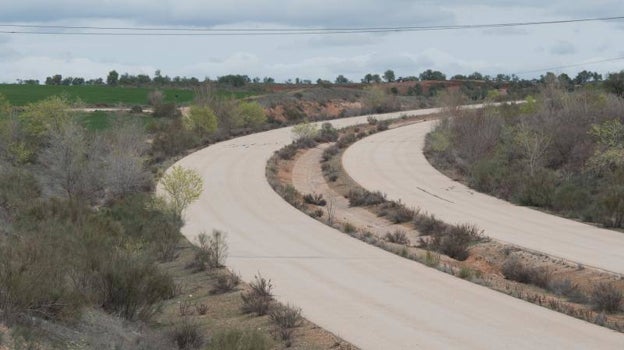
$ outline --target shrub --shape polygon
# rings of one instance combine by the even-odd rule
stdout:
[[[333,127],[331,123],[327,122],[326,122],[321,125],[321,126],[320,130],[314,139],[318,142],[324,143],[325,142],[335,142],[338,138],[338,131]]]
[[[267,350],[271,349],[271,345],[270,340],[262,333],[258,330],[254,329],[252,330],[247,330],[243,331],[239,330],[231,330],[215,334],[212,338],[207,349],[210,350]]]
[[[426,243],[426,247],[437,251],[457,260],[463,261],[468,258],[469,255],[468,248],[471,244],[482,239],[481,233],[475,226],[467,225],[454,225],[449,227],[445,230],[434,233],[432,238]]]
[[[384,121],[379,121],[377,124],[377,131],[381,132],[382,131],[388,130],[391,123],[389,120],[382,120]]]
[[[599,283],[592,289],[591,294],[591,300],[596,310],[612,313],[620,310],[624,296],[622,290],[618,289],[614,284],[604,283]]]
[[[107,265],[102,276],[102,294],[105,298],[102,305],[105,310],[116,313],[129,320],[134,320],[138,319],[147,320],[157,311],[159,303],[174,296],[175,292],[175,285],[171,276],[163,272],[154,264],[145,258],[118,252]]]
[[[310,204],[318,206],[325,206],[327,203],[322,194],[317,194],[313,193],[311,194],[307,194],[303,196],[304,202]]]
[[[551,280],[551,271],[545,267],[534,267],[528,266],[521,262],[517,256],[510,256],[503,264],[501,271],[506,279],[512,280],[520,283],[531,284],[543,288],[548,288]]]
[[[585,303],[588,301],[586,296],[579,290],[578,285],[574,283],[569,279],[565,278],[566,279],[556,279],[551,281],[548,285],[548,289],[555,294],[561,296],[565,296],[569,301],[577,303]]]
[[[198,235],[198,250],[195,256],[194,265],[198,270],[203,271],[209,268],[219,268],[224,266],[228,248],[226,241],[226,235],[220,231],[214,229],[212,235],[208,236],[204,231]]]
[[[446,228],[446,224],[439,220],[435,218],[433,214],[429,215],[425,214],[416,214],[414,220],[414,225],[416,229],[424,235],[428,235],[443,231]]]
[[[408,222],[412,220],[416,214],[416,213],[413,209],[409,209],[399,202],[390,201],[390,202],[383,203],[381,207],[382,213],[380,216],[384,216],[396,224]]]
[[[376,118],[372,116],[368,116],[367,119],[368,124],[371,125],[376,125],[378,122],[377,118]]]
[[[427,250],[424,259],[425,266],[426,265],[430,267],[436,267],[439,265],[440,261],[440,255]]]
[[[349,202],[350,206],[355,207],[360,206],[364,206],[375,205],[383,203],[386,201],[386,195],[378,191],[374,192],[369,191],[364,189],[354,189],[349,191],[347,195]]]
[[[400,230],[397,230],[391,233],[389,231],[384,237],[388,242],[405,245],[409,245],[410,241],[407,236],[405,232]]]
[[[286,146],[277,151],[277,153],[280,158],[281,159],[285,160],[289,160],[293,159],[296,154],[298,150],[297,146],[294,144],[290,144]]]
[[[184,318],[182,322],[175,326],[173,330],[170,333],[171,338],[180,350],[185,350],[200,349],[204,344],[204,335],[201,330],[199,325],[188,320],[189,319]]]
[[[243,301],[242,310],[245,313],[255,313],[259,316],[267,314],[273,298],[271,281],[266,279],[259,274],[255,276],[255,280],[250,285],[251,289],[241,295],[242,301]]]
[[[339,153],[340,150],[338,146],[334,145],[332,145],[324,150],[322,156],[323,161],[327,161],[329,160]]]
[[[301,309],[290,305],[277,305],[270,313],[270,319],[277,325],[281,328],[293,328],[300,327],[303,322],[303,318],[301,315]]]
[[[356,135],[352,133],[349,133],[342,136],[337,140],[336,145],[337,147],[342,149],[346,148],[350,145],[357,141],[357,139]]]
[[[343,228],[344,232],[347,233],[354,233],[356,231],[356,227],[352,224],[348,222],[345,222]]]
[[[211,291],[212,294],[220,294],[232,291],[240,284],[240,276],[233,272],[231,273],[227,272],[219,275],[216,279],[216,285]]]

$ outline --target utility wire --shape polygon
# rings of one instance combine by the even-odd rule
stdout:
[[[616,16],[612,17],[590,18],[563,20],[499,23],[454,25],[422,26],[369,27],[315,28],[222,28],[224,29],[190,27],[186,28],[174,27],[118,27],[84,26],[44,25],[0,23],[0,28],[7,28],[0,31],[3,34],[59,35],[140,36],[247,36],[270,35],[316,35],[339,34],[372,33],[403,32],[434,31],[479,29],[516,27],[593,22],[618,21],[624,20],[624,16]],[[89,30],[84,32],[75,30]],[[27,29],[38,29],[31,31]]]
[[[541,72],[554,71],[562,69],[588,65],[615,61],[624,60],[624,56],[618,57],[605,59],[601,60],[589,61],[567,65],[558,66],[539,69],[514,73],[516,75],[520,75],[532,73],[537,73]]]

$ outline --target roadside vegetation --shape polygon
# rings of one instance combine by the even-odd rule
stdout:
[[[521,205],[536,207],[568,217],[599,224],[608,228],[623,228],[624,221],[624,99],[616,95],[593,89],[583,89],[571,92],[564,91],[556,81],[544,86],[541,93],[524,104],[485,108],[481,110],[464,110],[456,113],[456,117],[442,120],[436,128],[427,138],[426,155],[434,165],[475,189]]]
[[[243,320],[244,300],[242,296],[249,287],[236,274],[226,270],[227,234],[218,231],[200,236],[199,246],[191,246],[180,234],[185,208],[199,196],[202,190],[202,180],[193,170],[177,167],[166,173],[162,170],[190,149],[243,133],[269,128],[262,108],[252,102],[244,102],[198,90],[195,102],[189,114],[181,114],[176,107],[161,108],[162,115],[111,113],[100,127],[90,127],[88,122],[93,116],[73,111],[67,98],[55,96],[17,108],[0,94],[0,339],[0,346],[49,349],[77,346],[83,348],[164,349],[241,349],[306,348],[336,344],[345,349],[350,347],[335,337],[288,312],[272,314],[283,308],[271,298],[266,298],[265,316]],[[155,113],[167,101],[160,94],[149,94]],[[156,181],[162,178],[164,197],[154,196]],[[296,323],[283,323],[282,318],[293,318]]]

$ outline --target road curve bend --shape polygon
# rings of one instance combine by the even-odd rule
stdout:
[[[435,120],[422,123],[410,125],[370,136],[353,144],[343,155],[344,168],[354,180],[367,189],[384,192],[392,199],[400,199],[409,206],[420,207],[446,222],[474,224],[484,230],[486,235],[495,239],[571,261],[617,273],[624,273],[624,233],[607,230],[516,205],[475,191],[447,177],[435,169],[427,160],[422,152],[426,135],[435,124]]]
[[[258,271],[273,280],[277,300],[291,302],[302,308],[305,316],[313,322],[363,349],[622,349],[623,335],[487,289],[391,254],[349,237],[303,214],[282,200],[269,186],[265,177],[266,162],[275,150],[291,142],[290,127],[238,138],[213,145],[190,155],[176,164],[198,170],[204,180],[204,190],[200,199],[188,208],[183,232],[192,242],[200,231],[218,229],[227,232],[230,252],[227,264],[249,282]],[[365,116],[332,122],[338,127],[367,122]],[[404,113],[376,116],[383,119],[397,116]],[[426,114],[436,110],[426,110],[415,113]]]

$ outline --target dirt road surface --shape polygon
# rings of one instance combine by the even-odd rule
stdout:
[[[430,165],[422,153],[425,136],[435,124],[434,120],[423,123],[415,124],[383,132],[364,139],[351,146],[343,155],[344,168],[357,183],[370,190],[378,190],[386,193],[390,199],[400,199],[409,206],[419,207],[446,222],[475,224],[485,230],[485,234],[495,239],[582,264],[618,273],[624,273],[624,233],[611,231],[544,213],[533,209],[517,206],[504,201],[475,191],[445,176]]]
[[[266,162],[273,152],[291,141],[291,129],[285,128],[243,137],[210,146],[181,160],[178,165],[199,170],[204,180],[204,191],[200,199],[188,208],[183,232],[192,242],[199,232],[219,229],[228,233],[229,251],[228,266],[242,275],[249,282],[257,272],[273,280],[276,298],[283,302],[290,302],[302,308],[305,316],[313,322],[363,349],[622,349],[624,335],[554,312],[478,286],[386,252],[349,237],[303,214],[285,202],[270,188],[265,177]],[[334,122],[337,127],[366,122],[366,117],[344,119]],[[427,114],[431,110],[417,112]],[[378,116],[383,119],[391,116]]]

